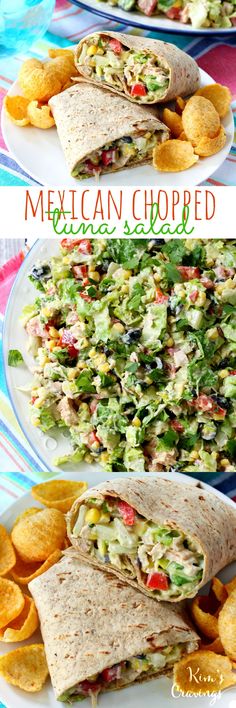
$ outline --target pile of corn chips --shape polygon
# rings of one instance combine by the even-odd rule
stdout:
[[[186,656],[174,666],[174,683],[177,689],[183,694],[208,695],[212,692],[216,693],[236,684],[236,673],[232,671],[236,666],[236,576],[232,581],[224,585],[218,578],[213,578],[208,596],[198,595],[191,603],[191,614],[198,633],[201,637],[200,650]],[[199,680],[192,680],[192,676],[197,676]]]
[[[216,83],[201,88],[187,101],[180,97],[176,98],[175,111],[165,107],[162,114],[162,120],[171,131],[171,139],[154,147],[153,160],[154,167],[159,171],[170,172],[176,172],[188,169],[198,161],[199,157],[208,157],[218,152],[224,147],[226,140],[226,135],[220,119],[225,117],[230,107],[231,95],[228,88]]]
[[[78,481],[53,480],[35,486],[32,490],[32,496],[45,507],[29,507],[15,519],[10,536],[4,527],[0,524],[0,641],[5,643],[22,642],[32,636],[39,626],[38,614],[33,598],[27,594],[23,590],[32,579],[43,573],[60,559],[62,551],[70,545],[66,533],[66,524],[64,515],[71,507],[76,498],[82,494],[87,488],[87,483]],[[0,656],[0,673],[7,682],[29,692],[35,692],[40,691],[48,676],[48,671],[45,653],[43,644],[38,643],[21,647],[4,655]]]
[[[74,54],[72,50],[66,49],[50,49],[49,52],[50,61],[44,62],[34,58],[26,60],[22,65],[20,70],[18,79],[22,94],[14,96],[7,95],[4,100],[4,104],[5,110],[10,120],[20,127],[24,127],[30,124],[38,128],[44,129],[48,129],[55,125],[55,122],[48,103],[49,99],[53,96],[69,88],[73,83],[73,78],[78,75],[74,62]]]

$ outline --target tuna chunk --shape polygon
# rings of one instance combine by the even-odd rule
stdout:
[[[60,413],[61,417],[61,419],[65,422],[67,426],[70,426],[77,425],[78,421],[78,417],[76,412],[73,406],[73,404],[72,400],[64,396],[58,405],[58,409]]]

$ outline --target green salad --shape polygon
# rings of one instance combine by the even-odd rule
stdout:
[[[20,320],[28,336],[28,347],[35,361],[31,390],[30,411],[31,422],[45,432],[57,426],[70,432],[71,453],[55,461],[57,465],[82,461],[98,462],[108,471],[236,471],[236,240],[133,239],[89,240],[63,239],[57,256],[35,265],[29,277],[38,290],[35,302],[25,306]]]

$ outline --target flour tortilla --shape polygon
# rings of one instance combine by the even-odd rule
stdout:
[[[194,59],[173,44],[154,39],[132,35],[113,32],[102,32],[89,35],[81,40],[75,52],[75,64],[80,74],[84,76],[86,80],[101,86],[101,82],[89,78],[86,74],[85,68],[77,62],[83,45],[89,37],[98,34],[104,35],[118,40],[129,49],[133,49],[139,51],[146,51],[152,53],[161,60],[164,65],[170,69],[170,78],[169,85],[164,93],[162,97],[147,103],[158,103],[167,102],[179,96],[186,96],[192,94],[199,88],[200,82],[200,74],[198,66]],[[124,95],[131,101],[137,103],[137,99],[130,96],[124,82],[124,90],[122,91],[108,85],[103,81],[102,86],[119,94]]]
[[[80,548],[80,539],[73,536],[72,532],[79,508],[89,497],[110,496],[119,498],[127,502],[139,513],[147,519],[163,526],[168,526],[181,529],[184,533],[198,544],[204,557],[204,566],[202,579],[187,596],[194,597],[202,586],[207,582],[219,571],[228,564],[236,559],[236,511],[218,497],[198,487],[188,484],[181,484],[165,479],[151,477],[133,479],[127,477],[108,481],[88,490],[76,500],[67,516],[68,534],[72,544],[77,550],[80,556],[98,567],[104,567],[103,563],[82,552]],[[115,574],[147,595],[154,597],[153,593],[139,580],[133,574],[133,577],[107,563],[106,570]],[[175,602],[185,598],[186,594],[182,594],[178,598],[170,597],[168,602]]]
[[[34,598],[39,615],[49,670],[57,699],[66,691],[82,681],[110,666],[154,648],[184,642],[191,642],[188,652],[198,648],[198,637],[186,616],[183,607],[173,608],[166,603],[158,604],[147,598],[112,575],[103,572],[78,560],[73,549],[69,549],[63,559],[29,584],[29,588]]]
[[[149,131],[160,131],[160,143],[169,138],[169,129],[157,119],[155,110],[142,106],[132,104],[122,97],[110,92],[109,94],[102,89],[80,80],[78,84],[51,98],[49,102],[56,124],[60,141],[71,174],[78,163],[86,159],[93,151],[101,149],[105,145],[125,136],[133,134],[140,130]],[[145,158],[141,161],[127,164],[125,168],[144,164],[149,161]],[[110,167],[107,171],[116,171]]]

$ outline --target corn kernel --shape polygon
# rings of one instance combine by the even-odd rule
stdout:
[[[132,271],[130,270],[123,270],[123,276],[124,280],[128,280],[131,276],[132,275]]]
[[[97,54],[99,55],[103,55],[104,54],[104,50],[102,48],[98,47],[97,50]]]
[[[124,293],[128,293],[129,291],[129,287],[128,283],[124,284],[123,284],[121,288],[121,292],[122,294]]]
[[[68,372],[67,377],[69,381],[70,381],[74,380],[77,376],[77,372],[76,369],[70,369]]]
[[[100,373],[104,373],[106,374],[110,370],[110,366],[108,362],[107,363],[101,364],[98,368],[98,372]]]
[[[95,45],[90,45],[92,46],[88,47],[87,52],[87,56],[92,56],[96,54],[97,52],[97,46]]]
[[[153,278],[154,276],[154,281],[156,282],[160,282],[162,278],[162,277],[161,273],[156,272],[155,274],[154,272]]]
[[[147,384],[151,385],[153,382],[152,380],[148,375],[145,380]]]
[[[47,349],[48,347],[49,351],[53,351],[56,345],[57,345],[57,341],[56,339],[52,339],[50,340],[49,340],[47,344]]]
[[[43,317],[48,318],[51,316],[51,310],[47,307],[46,306],[42,308],[41,313]]]
[[[103,463],[107,463],[109,460],[109,456],[108,452],[102,452],[100,458],[101,462]]]
[[[60,336],[60,335],[58,331],[55,327],[53,327],[53,326],[49,328],[49,333],[50,337],[55,338],[59,338]]]
[[[113,330],[114,330],[119,333],[124,333],[125,329],[125,327],[121,324],[123,323],[118,322],[113,325]]]
[[[89,340],[88,342],[87,338],[83,338],[82,343],[81,341],[80,348],[82,349],[86,348],[89,344]]]
[[[229,375],[229,371],[226,369],[224,369],[220,371],[219,374],[219,378],[223,379],[227,377]]]
[[[89,352],[89,356],[90,358],[94,358],[95,357],[97,353],[95,348],[92,348]]]
[[[93,462],[93,458],[91,454],[89,453],[87,453],[84,458],[85,462],[89,464]]]
[[[229,462],[230,461],[226,458],[223,458],[221,461],[221,465],[223,468],[228,466]]]
[[[100,518],[100,523],[102,523],[106,524],[110,522],[110,517],[109,513],[106,513],[102,512]]]
[[[70,259],[68,255],[66,256],[64,256],[63,259],[63,264],[67,265],[70,264]]]
[[[207,335],[208,339],[212,340],[212,341],[216,340],[219,336],[218,331],[216,327],[215,327],[213,328],[212,328],[207,331]]]
[[[199,305],[200,307],[204,305],[206,301],[206,293],[204,292],[199,292],[196,303],[198,307]]]
[[[93,271],[91,275],[91,279],[95,281],[95,282],[99,282],[100,280],[100,275],[97,271]]]
[[[33,426],[36,427],[40,426],[40,422],[39,418],[36,419],[31,422],[33,422]]]
[[[80,361],[82,362],[78,362],[77,367],[76,366],[77,370],[84,370],[82,369],[87,368],[87,366],[86,362]]]
[[[189,457],[190,460],[193,461],[197,460],[199,455],[198,452],[193,450],[190,454]]]
[[[174,342],[173,338],[169,337],[166,342],[166,344],[168,347],[172,347],[174,343]]]
[[[106,362],[106,358],[105,354],[101,353],[102,354],[97,354],[94,358],[94,362],[95,366],[99,367],[100,366],[104,363]]]
[[[85,522],[89,524],[96,523],[100,520],[101,513],[100,513],[99,509],[95,508],[90,508],[86,513],[85,518]]]
[[[132,425],[138,428],[141,426],[141,422],[139,418],[136,416],[133,418]]]

